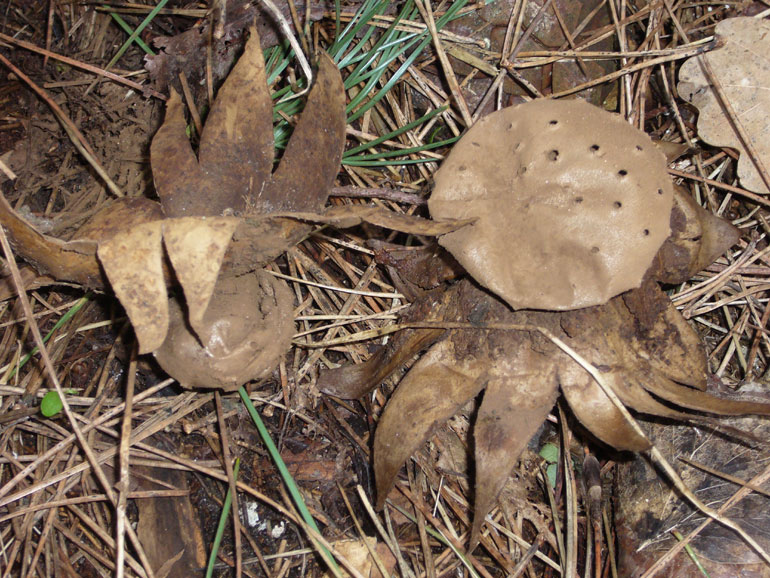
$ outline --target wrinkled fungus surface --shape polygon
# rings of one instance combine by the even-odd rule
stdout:
[[[227,277],[218,281],[202,319],[195,332],[191,328],[183,306],[177,298],[170,301],[170,320],[168,334],[164,342],[155,353],[156,358],[165,371],[189,387],[206,388],[236,389],[246,382],[268,377],[275,363],[289,348],[294,330],[293,319],[294,297],[286,284],[262,270],[239,277]]]
[[[657,283],[682,283],[738,241],[738,229],[698,207],[685,190],[675,190],[666,178],[665,160],[646,136],[609,114],[584,104],[542,101],[495,113],[473,128],[461,139],[438,173],[436,190],[429,204],[433,216],[477,219],[473,224],[438,238],[478,283],[492,290],[497,297],[467,278],[440,286],[414,264],[436,262],[435,247],[425,246],[423,256],[397,248],[381,248],[376,255],[400,285],[409,289],[413,303],[401,321],[436,321],[437,327],[402,331],[363,364],[328,371],[319,376],[318,387],[324,392],[348,399],[363,396],[422,350],[428,350],[403,378],[379,419],[374,442],[374,462],[379,506],[383,505],[405,460],[446,420],[483,392],[472,432],[475,458],[475,507],[470,546],[477,544],[483,522],[530,438],[538,431],[560,392],[579,421],[599,440],[619,450],[649,450],[649,441],[636,433],[591,375],[544,335],[553,335],[598,369],[625,405],[639,413],[679,420],[714,423],[714,419],[690,411],[719,415],[770,414],[770,406],[707,394],[708,365],[700,339]],[[442,331],[441,322],[466,325]]]
[[[668,218],[672,204],[672,184],[667,174],[665,157],[647,136],[620,118],[582,101],[538,100],[492,113],[473,126],[456,145],[435,176],[435,188],[428,205],[433,218],[476,218],[475,224],[444,236],[439,241],[477,281],[489,288],[516,309],[529,308],[564,310],[600,304],[620,293],[639,286],[649,264],[670,232]]]

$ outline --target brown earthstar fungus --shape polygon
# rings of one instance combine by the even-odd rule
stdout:
[[[459,141],[436,174],[429,206],[432,217],[477,218],[474,224],[441,237],[439,241],[475,279],[517,309],[567,310],[599,304],[624,291],[638,287],[647,268],[670,231],[667,217],[671,211],[673,185],[666,171],[666,159],[647,136],[618,117],[580,100],[563,101],[538,100],[523,106],[509,107],[482,119]]]
[[[278,166],[274,169],[272,102],[266,79],[265,66],[256,31],[252,30],[243,53],[217,94],[202,132],[197,156],[191,147],[181,99],[173,90],[168,100],[165,120],[151,143],[151,164],[159,203],[146,199],[119,199],[101,211],[68,242],[42,235],[13,211],[4,199],[0,199],[0,223],[7,229],[15,251],[40,271],[57,279],[97,288],[111,287],[124,306],[137,334],[140,354],[154,352],[161,366],[185,387],[235,389],[250,380],[268,376],[288,348],[293,332],[293,298],[286,284],[261,268],[312,231],[306,219],[322,211],[340,166],[345,139],[345,93],[339,70],[327,54],[321,54],[304,111],[297,123]],[[174,284],[182,288],[169,297],[168,288]],[[290,213],[301,213],[305,221],[285,216]]]
[[[623,403],[639,413],[681,420],[713,423],[713,418],[683,410],[721,415],[770,414],[770,406],[716,397],[706,392],[708,363],[698,336],[659,287],[659,282],[681,283],[717,258],[738,240],[738,230],[707,212],[669,181],[664,157],[649,138],[613,115],[581,102],[541,100],[493,113],[472,127],[457,144],[435,176],[436,188],[428,204],[433,216],[473,219],[470,225],[438,238],[481,287],[467,278],[430,290],[411,264],[399,267],[397,250],[381,259],[415,298],[401,322],[416,324],[400,332],[366,363],[324,372],[317,383],[322,391],[347,399],[364,395],[424,348],[428,350],[402,379],[379,420],[374,441],[374,464],[379,506],[383,505],[401,467],[437,427],[483,391],[473,431],[475,459],[475,510],[470,546],[477,544],[483,522],[525,446],[544,421],[561,392],[580,423],[600,440],[619,450],[649,450],[649,441],[636,432],[590,374],[545,335],[554,336],[598,369]]]

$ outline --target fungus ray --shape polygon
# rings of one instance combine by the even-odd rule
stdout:
[[[573,362],[565,360],[559,370],[559,380],[562,391],[571,409],[581,423],[594,435],[602,441],[619,450],[642,451],[649,449],[650,445],[649,441],[638,435],[628,423],[622,414],[601,389],[590,374]]]
[[[189,325],[202,341],[206,341],[208,337],[201,334],[204,327],[203,318],[215,288],[221,265],[232,235],[238,224],[238,219],[230,217],[212,217],[203,219],[188,217],[187,218],[167,219],[162,222],[163,239],[167,254],[184,293],[187,305]]]
[[[472,538],[470,546],[471,551],[478,540],[483,522],[530,439],[536,433],[553,407],[558,393],[558,384],[555,367],[548,363],[547,357],[525,346],[500,375],[493,377],[488,381],[473,429],[476,461],[475,494],[475,510],[471,534]]]
[[[645,380],[644,386],[648,391],[665,400],[687,409],[726,416],[746,415],[750,414],[761,415],[770,415],[770,404],[758,403],[744,400],[719,397],[703,391],[680,385],[660,375],[655,379]]]
[[[392,336],[388,345],[382,347],[370,358],[365,363],[349,365],[323,372],[319,377],[317,384],[320,391],[344,399],[358,399],[379,385],[396,370],[401,367],[422,350],[431,345],[443,334],[445,330],[423,329],[401,331]]]
[[[115,293],[124,307],[134,328],[139,344],[139,353],[144,354],[157,349],[165,339],[169,322],[168,298],[163,269],[163,255],[161,225],[162,221],[155,221],[137,226],[130,230],[99,244],[97,254]]]
[[[621,300],[617,299],[612,302],[617,314],[623,317],[621,328],[630,325],[635,329],[625,341],[631,349],[639,355],[658,371],[675,381],[700,389],[705,389],[707,377],[706,370],[708,365],[705,352],[700,338],[654,281],[644,284],[642,289],[629,292]],[[644,310],[658,312],[652,318]]]
[[[317,386],[320,391],[345,399],[355,399],[364,395],[379,385],[396,370],[404,365],[417,354],[431,346],[446,332],[442,329],[408,329],[398,332],[367,361],[360,364],[352,364],[322,372],[317,381]],[[452,314],[448,307],[454,302],[455,291],[450,289],[437,298],[430,294],[415,302],[402,319],[402,323],[413,320],[443,320]]]
[[[345,140],[346,121],[344,114],[339,113],[345,109],[345,90],[337,67],[328,55],[324,53],[319,56],[318,72],[306,104],[277,168],[265,185],[264,190],[253,192],[254,202],[259,213],[283,211],[320,212],[324,206],[340,164],[343,149],[337,145]]]
[[[199,154],[199,162],[208,182],[215,187],[215,198],[196,198],[196,203],[208,203],[210,207],[209,215],[219,215],[226,209],[241,211],[246,208],[249,197],[259,192],[270,176],[273,167],[274,151],[272,117],[272,101],[268,87],[262,50],[256,28],[252,27],[243,52],[220,89],[213,103],[201,135]]]
[[[453,339],[457,333],[451,333],[448,337],[434,345],[414,366],[402,380],[386,407],[379,421],[374,440],[374,467],[376,480],[378,509],[382,507],[402,465],[430,435],[431,431],[457,412],[461,407],[481,391],[486,383],[489,359],[481,357],[457,359]]]

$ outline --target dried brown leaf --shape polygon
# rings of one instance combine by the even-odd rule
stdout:
[[[699,136],[711,145],[732,147],[739,150],[738,174],[744,187],[750,190],[765,194],[769,192],[759,172],[747,153],[730,118],[723,108],[720,98],[700,62],[701,58],[707,60],[724,94],[766,170],[770,168],[770,103],[770,62],[766,59],[770,48],[770,21],[748,17],[724,19],[716,25],[715,34],[725,42],[724,47],[686,60],[679,71],[678,93],[700,110],[697,124]]]

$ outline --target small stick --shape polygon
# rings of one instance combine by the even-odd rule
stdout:
[[[74,414],[70,407],[47,350],[38,326],[36,322],[11,248],[4,229],[0,226],[0,243],[17,289],[19,298],[30,328],[48,374],[60,398],[64,412],[93,471],[113,506],[117,506],[117,497],[96,456],[87,441],[83,432],[78,424]],[[153,571],[140,542],[131,525],[127,525],[126,530],[143,566],[148,578],[154,578]]]
[[[278,23],[281,30],[293,49],[307,80],[309,88],[312,83],[313,77],[312,70],[297,40],[293,34],[291,28],[283,14],[273,2],[272,0],[261,0],[272,14]]]
[[[38,54],[43,55],[80,69],[105,77],[117,83],[125,85],[146,96],[151,96],[163,101],[167,100],[166,96],[154,90],[116,74],[97,67],[41,48],[31,43],[0,33],[0,40]]]
[[[473,120],[464,97],[461,91],[452,67],[441,44],[430,4],[430,0],[414,0],[432,36],[436,53],[443,70],[451,91],[452,95],[460,110],[466,129],[471,127]]]
[[[220,391],[216,389],[215,394],[216,411],[219,424],[221,447],[222,445],[222,457],[231,495],[231,499],[236,560],[236,578],[240,578],[242,574],[242,558],[241,535],[241,528],[237,494],[237,488],[231,458],[228,437],[228,432],[222,404]]]
[[[423,206],[427,204],[427,199],[419,195],[395,189],[368,187],[340,186],[332,189],[330,196],[334,196],[356,198],[377,198],[405,204],[418,205]]]
[[[132,424],[132,415],[137,363],[137,344],[135,340],[130,359],[125,398],[126,408],[124,412],[121,430],[119,457],[119,482],[118,486],[119,492],[117,505],[116,526],[116,578],[124,577],[125,549],[125,533],[127,524],[126,513],[127,499],[130,487],[130,472],[129,467],[130,443]]]

